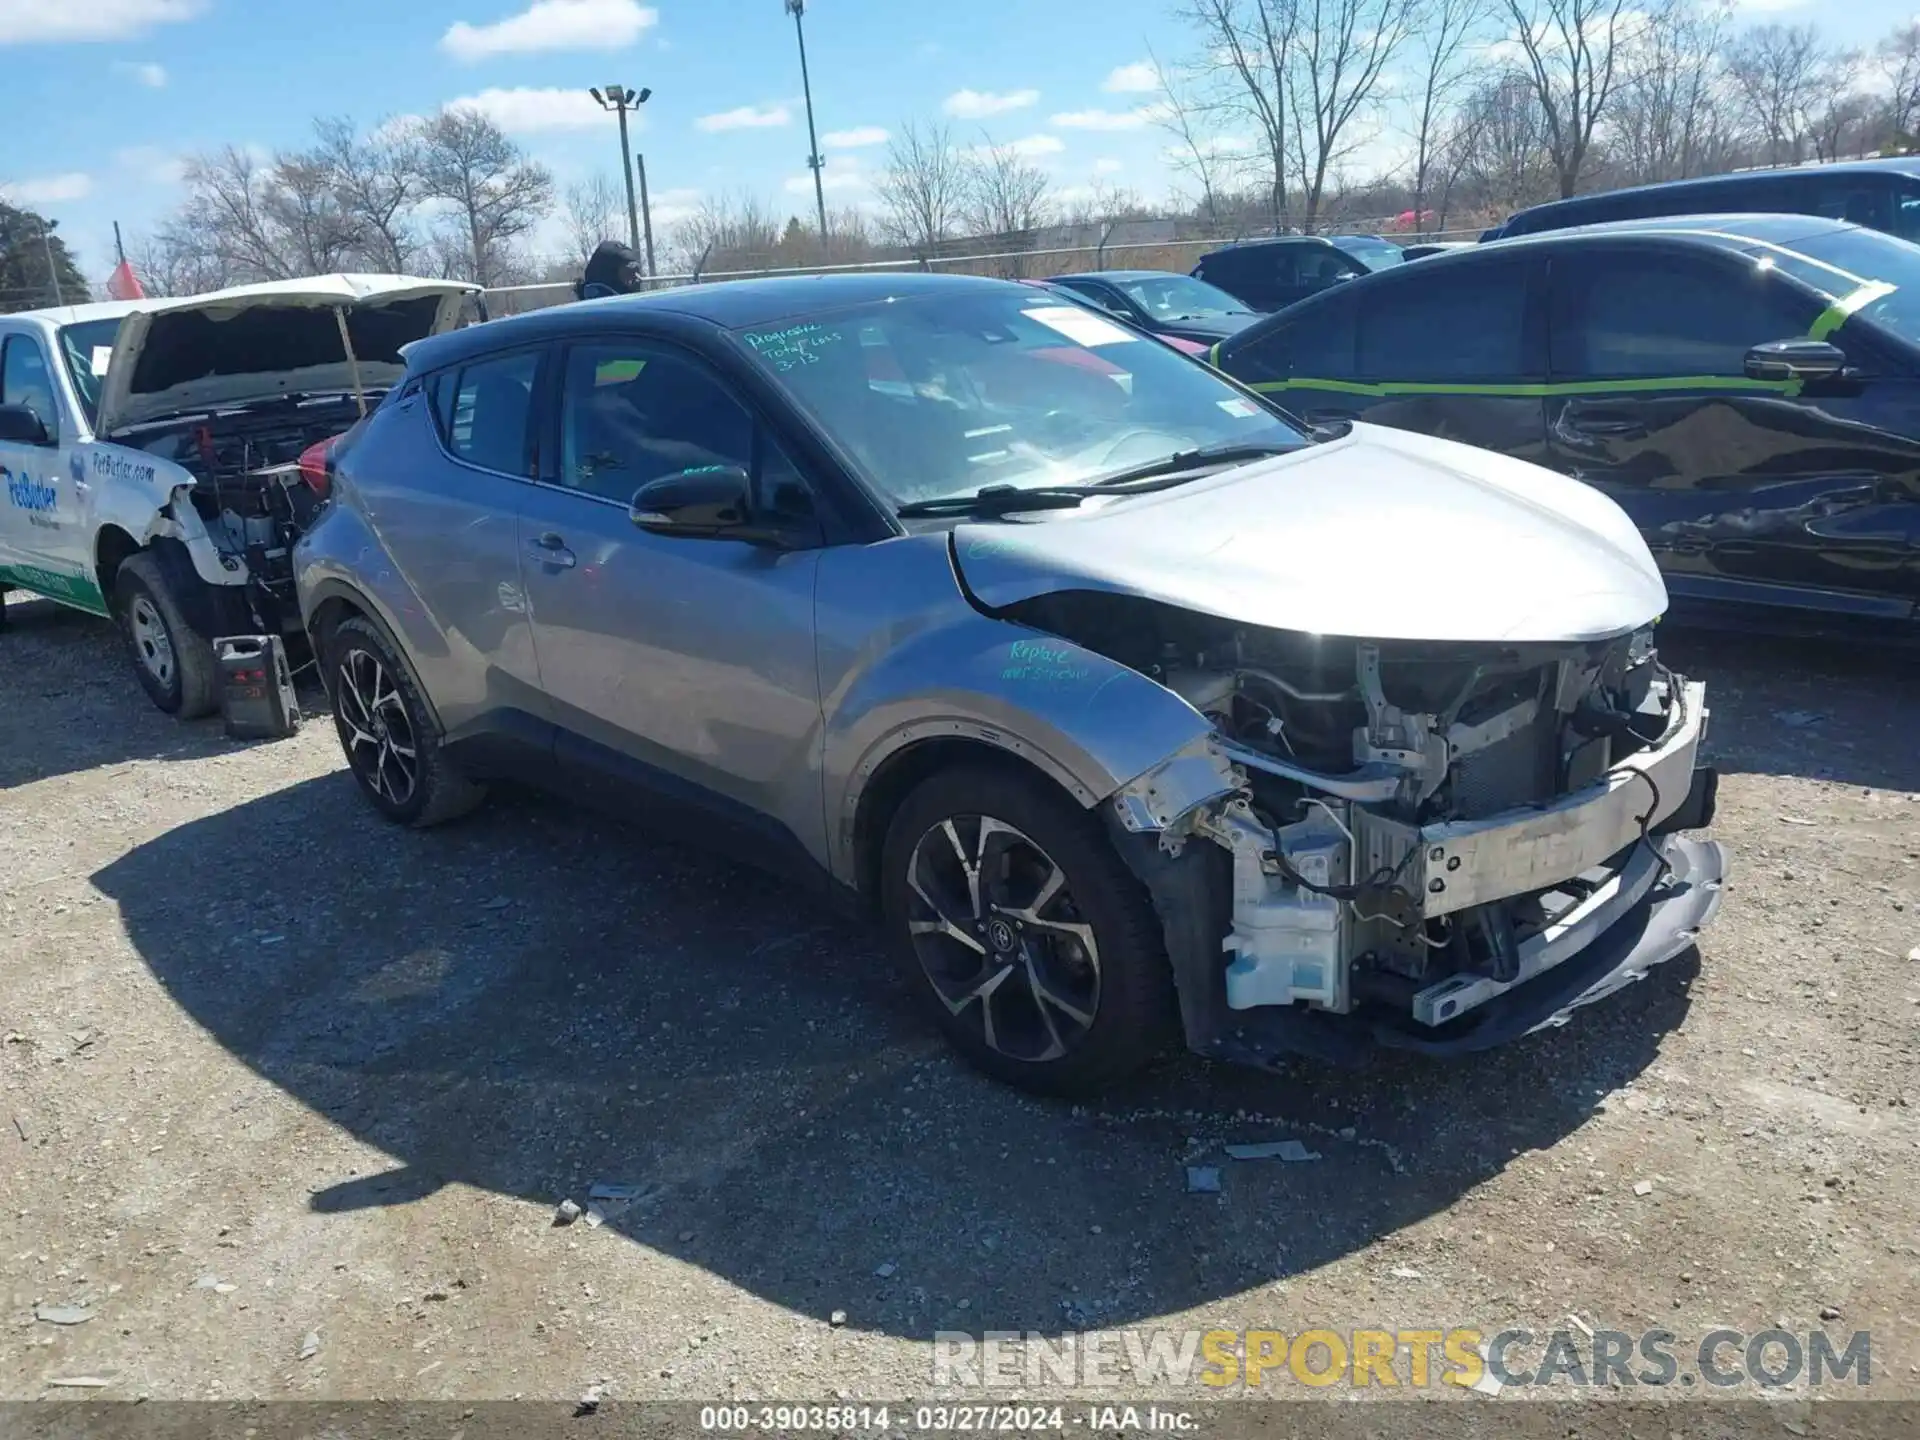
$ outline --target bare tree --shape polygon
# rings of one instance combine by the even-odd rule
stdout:
[[[1574,194],[1600,124],[1617,89],[1622,53],[1635,34],[1638,14],[1627,0],[1504,0],[1508,11],[1518,28],[1515,38],[1524,59],[1523,72],[1533,89],[1545,129],[1544,136],[1562,198]]]
[[[315,275],[339,271],[360,248],[361,228],[343,206],[333,184],[333,172],[326,160],[315,154],[298,153],[277,155],[261,205],[288,267],[298,275]]]
[[[1275,232],[1283,228],[1287,217],[1290,126],[1289,82],[1298,26],[1298,0],[1189,0],[1187,17],[1198,33],[1203,50],[1209,57],[1214,95],[1210,107],[1217,116],[1231,116],[1253,124],[1260,137],[1271,177],[1265,198]]]
[[[973,151],[967,163],[965,202],[968,227],[978,235],[1013,237],[1038,229],[1049,219],[1051,183],[1047,174],[1031,163],[1016,147],[995,145],[989,137]]]
[[[217,154],[197,156],[187,162],[183,179],[188,197],[168,232],[182,245],[192,240],[209,265],[239,280],[289,279],[296,271],[282,250],[272,205],[273,172],[248,151],[231,145]]]
[[[1219,191],[1234,158],[1221,149],[1218,136],[1183,80],[1170,74],[1149,49],[1149,60],[1158,79],[1162,98],[1157,110],[1158,123],[1176,142],[1169,152],[1170,167],[1198,188],[1197,205],[1210,227],[1218,226],[1220,219]]]
[[[1414,144],[1413,167],[1413,208],[1416,230],[1424,230],[1435,171],[1445,168],[1442,152],[1443,133],[1466,75],[1466,44],[1483,29],[1491,14],[1490,0],[1420,0],[1411,17],[1419,38],[1419,70],[1408,100],[1410,131]]]
[[[1465,102],[1455,158],[1461,174],[1470,182],[1486,207],[1504,214],[1544,199],[1556,183],[1556,169],[1548,144],[1545,117],[1531,77],[1515,72],[1482,85]]]
[[[531,231],[549,213],[554,199],[551,173],[526,157],[490,117],[465,107],[444,110],[424,125],[421,138],[424,194],[448,202],[466,240],[465,273],[482,286],[497,284],[511,262],[512,243]]]
[[[1745,112],[1765,141],[1767,163],[1776,165],[1801,159],[1826,60],[1815,26],[1792,27],[1771,24],[1752,28],[1735,37],[1727,51],[1727,67]]]
[[[883,207],[879,223],[887,239],[925,254],[934,252],[953,232],[964,204],[967,177],[964,163],[947,128],[933,123],[924,128],[910,122],[903,124],[889,146],[887,167],[874,187]]]
[[[1887,119],[1893,134],[1893,142],[1903,149],[1912,148],[1916,132],[1920,132],[1920,21],[1899,28],[1881,42],[1875,54],[1888,86]]]
[[[1727,0],[1666,0],[1653,14],[1626,60],[1622,86],[1608,128],[1614,155],[1626,183],[1647,183],[1693,177],[1728,168],[1733,158],[1734,136],[1722,57],[1732,10]]]
[[[201,294],[236,283],[243,278],[206,247],[197,233],[185,233],[177,220],[168,222],[152,235],[135,239],[129,250],[129,258],[146,294],[155,297],[174,297]]]
[[[566,192],[564,212],[569,244],[569,257],[583,266],[600,244],[610,238],[617,238],[624,218],[624,201],[604,174],[596,174],[588,180],[570,185]]]
[[[1291,83],[1287,86],[1294,151],[1304,203],[1304,224],[1310,229],[1318,216],[1331,169],[1353,148],[1353,122],[1372,107],[1384,70],[1408,34],[1413,0],[1298,0]]]
[[[337,203],[356,228],[362,249],[369,264],[392,273],[407,273],[414,265],[422,246],[413,224],[413,212],[426,192],[417,122],[387,120],[363,137],[349,119],[339,117],[316,120],[318,145],[313,157],[326,166]]]
[[[675,259],[675,268],[699,269],[706,273],[766,267],[779,247],[784,227],[777,214],[752,195],[737,197],[720,195],[704,197],[694,214],[674,226],[668,246]]]

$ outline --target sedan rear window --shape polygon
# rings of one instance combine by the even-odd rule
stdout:
[[[1027,486],[1078,482],[1105,472],[1224,442],[1282,445],[1305,443],[1297,430],[1207,368],[1084,307],[1009,287],[876,303],[811,319],[750,328],[739,333],[753,357],[859,465],[875,488],[899,503],[971,492],[989,485]]]

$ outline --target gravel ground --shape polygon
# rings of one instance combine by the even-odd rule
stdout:
[[[391,829],[360,802],[324,720],[285,742],[249,746],[157,714],[138,692],[104,623],[16,600],[0,664],[0,1399],[70,1393],[52,1381],[95,1376],[105,1398],[570,1399],[603,1381],[610,1399],[924,1397],[936,1329],[1480,1327],[1672,1329],[1686,1345],[1713,1328],[1872,1331],[1874,1395],[1920,1397],[1920,962],[1920,676],[1869,657],[1674,636],[1667,658],[1708,680],[1733,879],[1704,946],[1558,1030],[1463,1064],[1387,1056],[1366,1072],[1261,1074],[1175,1057],[1095,1105],[1043,1104],[974,1076],[929,1035],[867,935],[753,873],[537,800],[511,799],[435,833]],[[551,1225],[554,1205],[600,1181],[647,1187],[601,1227]],[[1300,1138],[1320,1157],[1302,1164],[1224,1160],[1224,1142]],[[1189,1163],[1222,1165],[1221,1194],[1186,1194]],[[35,1307],[81,1306],[83,1323],[51,1324]]]

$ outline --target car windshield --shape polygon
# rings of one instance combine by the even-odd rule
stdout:
[[[1167,274],[1121,280],[1114,282],[1137,305],[1156,320],[1172,320],[1221,317],[1249,313],[1240,301],[1220,289],[1189,276]]]
[[[1762,265],[1770,263],[1819,290],[1833,301],[1843,301],[1869,287],[1891,287],[1850,312],[1910,343],[1920,344],[1920,246],[1871,229],[1845,228],[1797,239],[1779,247],[1762,247],[1753,252]]]
[[[1405,258],[1404,252],[1398,246],[1386,241],[1364,237],[1344,236],[1334,236],[1329,238],[1334,245],[1360,261],[1370,270],[1377,270],[1403,262]]]
[[[75,392],[79,396],[90,427],[96,422],[100,392],[120,324],[120,319],[107,319],[68,325],[59,330],[60,346]]]
[[[973,493],[987,486],[1027,487],[1078,483],[1196,449],[1242,444],[1282,449],[1307,444],[1303,434],[1204,366],[1089,309],[1010,285],[883,301],[808,319],[747,328],[739,336],[774,380],[856,460],[875,488],[898,504]]]

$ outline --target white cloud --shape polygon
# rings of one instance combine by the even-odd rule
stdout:
[[[0,0],[0,44],[63,41],[102,41],[130,38],[156,25],[190,20],[205,11],[209,0]]]
[[[503,54],[569,50],[614,50],[629,46],[658,21],[658,12],[633,0],[535,0],[528,9],[498,21],[476,25],[463,20],[455,23],[441,36],[440,48],[460,61],[472,62]]]
[[[143,180],[161,184],[178,184],[183,180],[187,166],[186,157],[152,146],[135,146],[117,151],[115,158],[120,167]]]
[[[885,128],[877,126],[866,126],[842,131],[830,132],[821,137],[823,145],[833,148],[847,149],[867,147],[886,143],[891,137]]]
[[[1162,87],[1160,77],[1154,65],[1148,61],[1140,61],[1120,66],[1111,71],[1102,85],[1103,91],[1110,93],[1157,93]]]
[[[93,181],[89,175],[77,171],[8,182],[0,185],[0,193],[9,203],[27,206],[48,205],[81,200],[93,191]]]
[[[655,194],[650,197],[650,211],[652,222],[657,231],[662,227],[674,224],[692,217],[698,210],[703,198],[702,191],[690,188],[677,188]]]
[[[827,164],[821,172],[822,188],[826,193],[840,193],[865,191],[870,183],[870,175],[857,155],[844,155]],[[785,192],[792,195],[809,196],[813,194],[813,177],[811,172],[804,172],[786,178],[783,182]]]
[[[1807,0],[1737,0],[1736,8],[1754,12],[1775,12],[1798,8],[1807,2]]]
[[[1060,128],[1102,131],[1123,131],[1141,128],[1166,117],[1167,109],[1163,104],[1151,104],[1124,111],[1113,111],[1094,109],[1056,114],[1050,117],[1050,123]]]
[[[1028,89],[1004,93],[982,92],[963,88],[951,94],[944,100],[943,109],[949,115],[964,119],[979,119],[1032,106],[1038,101],[1038,90]]]
[[[791,114],[783,104],[761,107],[743,106],[727,111],[700,117],[695,122],[698,129],[710,133],[743,129],[774,128],[786,126],[791,120]]]
[[[149,88],[164,88],[168,82],[168,74],[165,68],[159,64],[150,62],[142,63],[120,61],[114,63],[113,69],[118,73],[131,76]]]
[[[1066,148],[1064,142],[1054,135],[1037,133],[1003,143],[985,142],[967,147],[963,153],[970,159],[981,160],[997,156],[1012,155],[1031,160],[1060,153]]]
[[[607,114],[584,89],[519,87],[510,89],[494,88],[450,101],[445,108],[474,110],[485,115],[506,132],[519,133],[591,128],[609,123]]]
[[[1125,168],[1121,161],[1112,157],[1102,157],[1094,161],[1093,172],[1097,175],[1106,175],[1119,173]]]

